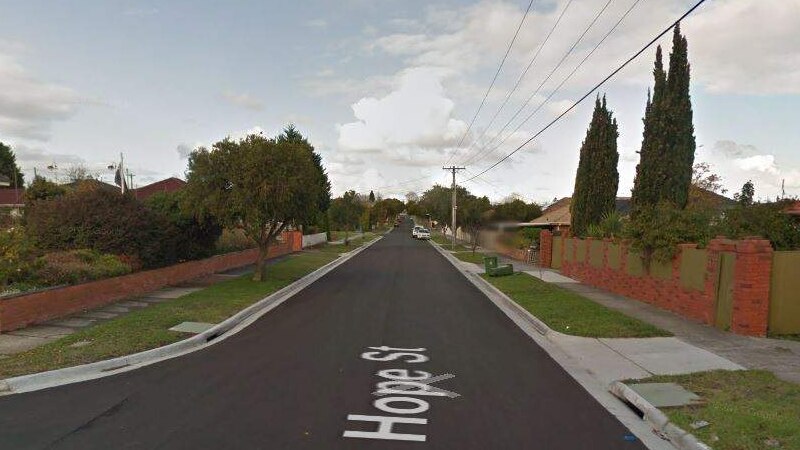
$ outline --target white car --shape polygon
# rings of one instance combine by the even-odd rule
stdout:
[[[426,240],[430,239],[431,235],[429,230],[425,228],[420,228],[417,232],[416,237],[417,239]]]
[[[418,231],[424,228],[421,226],[415,225],[412,229],[412,237],[414,238],[418,238]]]

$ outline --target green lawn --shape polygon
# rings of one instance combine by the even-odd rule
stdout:
[[[671,336],[671,334],[656,327],[600,305],[575,293],[542,281],[527,274],[518,272],[513,275],[502,277],[490,277],[483,275],[485,279],[499,289],[532,314],[547,324],[551,329],[565,334],[588,337],[646,337]]]
[[[479,252],[465,251],[460,251],[453,254],[455,257],[463,261],[472,263],[477,264],[483,266],[483,259],[485,255]]]
[[[239,311],[335,259],[344,250],[344,246],[324,246],[317,249],[305,251],[291,255],[267,268],[267,276],[265,282],[253,282],[248,275],[219,283],[169,302],[152,305],[75,333],[41,347],[0,360],[0,379],[15,376],[83,364],[147,350],[185,339],[188,335],[167,330],[168,328],[185,321],[218,323]],[[89,345],[74,347],[69,346],[79,341],[89,341]],[[354,242],[348,249],[358,248],[359,244]]]
[[[733,450],[777,448],[782,449],[800,449],[800,385],[779,380],[769,371],[715,371],[676,376],[659,376],[636,382],[675,382],[705,399],[704,405],[661,409],[676,425],[691,433],[716,450]],[[689,425],[700,420],[710,422],[709,426],[695,430]]]
[[[431,240],[448,250],[452,250],[452,239],[441,234],[437,233],[438,234],[432,234]],[[455,249],[457,251],[470,251],[471,253],[471,248],[463,244],[457,243]]]

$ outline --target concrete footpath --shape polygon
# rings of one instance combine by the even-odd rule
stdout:
[[[171,301],[223,281],[241,276],[252,271],[252,265],[251,265],[199,278],[179,285],[167,287],[139,296],[132,297],[99,307],[9,332],[0,334],[0,359],[38,347],[57,340],[81,330],[155,304]],[[268,266],[286,258],[282,256],[265,261]],[[81,342],[76,342],[75,346],[86,345]]]
[[[783,380],[800,383],[800,342],[787,340],[741,336],[688,320],[675,314],[642,302],[595,288],[563,276],[551,269],[544,269],[500,256],[501,262],[514,264],[515,269],[577,293],[600,304],[673,333],[675,338],[659,338],[660,342],[649,337],[639,344],[635,340],[625,339],[624,349],[634,352],[630,360],[637,364],[645,359],[655,362],[663,358],[658,364],[689,372],[712,369],[695,364],[695,358],[690,357],[690,353],[697,353],[697,356],[706,355],[711,366],[722,358],[743,368],[768,370]],[[566,348],[581,346],[568,337],[561,339]],[[619,353],[619,345],[600,340]],[[644,369],[656,367],[644,365]]]
[[[542,333],[595,379],[606,385],[619,380],[648,378],[653,375],[672,375],[721,369],[726,370],[741,370],[745,368],[725,358],[686,342],[676,337],[632,338],[593,338],[568,335],[550,329],[543,325]],[[522,270],[549,283],[578,284],[577,282],[552,271],[537,270]],[[483,268],[475,264],[459,261],[464,270],[474,273],[483,273]],[[514,264],[516,270],[531,268],[509,260],[503,262]]]

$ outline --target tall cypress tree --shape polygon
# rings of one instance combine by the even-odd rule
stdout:
[[[688,61],[688,45],[686,37],[680,34],[680,23],[674,29],[672,52],[670,56],[670,64],[667,82],[667,105],[670,125],[667,143],[667,154],[670,164],[670,177],[663,196],[680,208],[685,208],[688,200],[688,194],[691,182],[696,146],[693,123],[693,113],[689,89],[690,85],[690,65]]]
[[[617,148],[618,128],[617,123],[607,106],[605,95],[602,99],[598,96],[590,125],[580,151],[580,158],[576,176],[575,187],[571,203],[571,232],[577,236],[584,236],[589,225],[598,224],[604,215],[615,210],[615,203],[619,179],[617,167],[619,156]]]
[[[637,168],[632,197],[633,215],[662,201],[668,201],[680,208],[686,207],[691,179],[695,148],[695,139],[693,133],[691,100],[689,93],[690,68],[688,62],[688,46],[686,38],[681,35],[679,25],[675,25],[673,39],[673,49],[670,55],[669,73],[664,72],[661,47],[657,47],[654,74],[655,83],[652,98],[648,94],[648,100],[645,112],[643,140],[640,155],[640,162]]]

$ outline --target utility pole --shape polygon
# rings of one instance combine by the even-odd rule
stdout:
[[[455,251],[456,239],[456,226],[457,200],[456,172],[462,170],[466,169],[463,167],[449,166],[451,167],[443,167],[443,170],[452,171],[452,201],[451,199],[452,211],[451,217],[452,219],[452,247]]]

